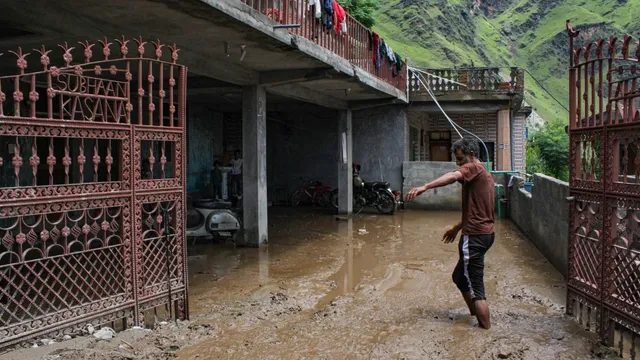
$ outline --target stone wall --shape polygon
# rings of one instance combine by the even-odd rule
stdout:
[[[402,164],[405,159],[404,152],[406,135],[405,131],[407,119],[407,111],[405,106],[389,106],[369,109],[354,112],[352,121],[353,153],[353,162],[361,164],[361,176],[366,181],[389,181],[394,191],[402,188]]]
[[[544,175],[536,174],[534,178],[534,185],[532,195],[519,187],[522,180],[515,178],[509,191],[509,214],[511,219],[527,237],[563,275],[567,278],[568,262],[568,229],[569,209],[566,199],[569,193],[567,183]]]

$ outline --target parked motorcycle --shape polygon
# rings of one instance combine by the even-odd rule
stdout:
[[[238,216],[233,212],[231,203],[208,198],[201,198],[193,199],[189,196],[192,201],[192,208],[188,209],[187,214],[187,225],[186,234],[187,238],[194,238],[194,240],[201,237],[223,241],[230,240],[234,241],[237,234],[241,227],[241,223]]]
[[[354,212],[359,213],[365,207],[374,207],[382,214],[391,215],[395,213],[398,205],[395,193],[391,190],[389,182],[365,182],[360,175],[360,165],[353,163],[353,208]],[[334,208],[338,209],[338,189],[334,189],[331,195],[331,202]]]

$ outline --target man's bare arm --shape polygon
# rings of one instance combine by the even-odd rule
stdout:
[[[427,183],[425,186],[425,190],[433,189],[449,185],[457,181],[462,180],[463,176],[461,172],[455,171],[456,172],[451,172],[444,175],[431,182]]]
[[[444,186],[449,185],[459,180],[462,180],[463,176],[461,172],[455,171],[456,172],[451,172],[444,175],[431,182],[428,183],[424,186],[412,189],[407,195],[406,200],[411,201],[429,189],[433,189]]]

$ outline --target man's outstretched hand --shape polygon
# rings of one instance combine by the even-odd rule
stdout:
[[[446,244],[453,242],[457,236],[460,230],[460,227],[456,226],[454,226],[447,229],[443,236],[442,241]]]
[[[411,201],[415,199],[415,198],[423,193],[427,190],[425,185],[420,187],[415,188],[411,190],[410,190],[406,197],[405,201]]]

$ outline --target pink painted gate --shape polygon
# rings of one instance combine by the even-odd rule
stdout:
[[[569,76],[570,114],[569,124],[570,146],[570,190],[572,199],[570,213],[568,298],[567,313],[578,317],[579,322],[600,335],[603,341],[618,348],[620,355],[635,359],[640,331],[640,86],[640,42],[634,41],[634,51],[631,55],[632,37],[625,35],[621,42],[613,36],[606,40],[585,38],[567,22],[570,61]]]
[[[151,308],[167,317],[187,318],[187,289],[186,250],[184,243],[185,166],[186,67],[177,64],[178,48],[154,42],[149,44],[140,39],[130,41],[123,38],[112,42],[106,39],[96,43],[82,42],[74,46],[65,43],[56,48],[8,51],[1,58],[4,65],[17,66],[15,73],[0,78],[0,347],[8,346],[44,334],[76,333],[89,325],[108,324],[120,328],[143,323]]]

